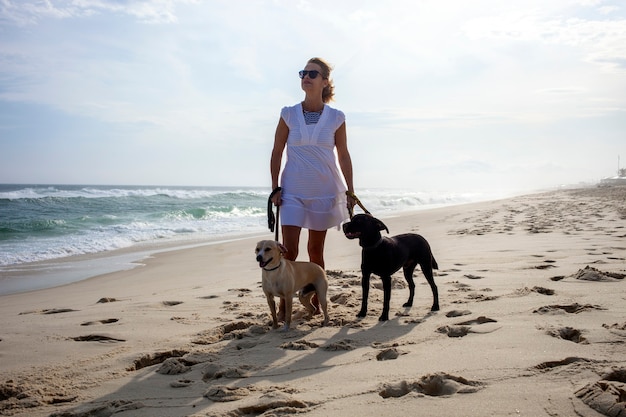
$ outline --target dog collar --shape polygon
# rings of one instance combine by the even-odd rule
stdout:
[[[381,245],[384,239],[385,238],[381,236],[381,237],[374,245],[368,246],[364,246],[363,249],[374,249]]]
[[[277,266],[271,269],[261,268],[264,270],[268,272],[273,271],[279,268],[282,264],[282,259]]]

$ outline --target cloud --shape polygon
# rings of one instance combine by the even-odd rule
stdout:
[[[581,50],[588,62],[599,64],[606,72],[626,70],[623,63],[626,58],[626,18],[617,18],[610,20],[606,18],[598,19],[571,17],[554,17],[546,15],[538,11],[517,13],[510,13],[480,17],[472,20],[465,24],[464,33],[472,40],[492,40],[526,42],[536,42],[542,44],[560,45]],[[607,7],[601,9],[603,15],[609,15]],[[612,12],[617,8],[610,8]]]
[[[19,26],[35,25],[47,19],[62,19],[83,18],[105,13],[109,13],[136,18],[141,23],[174,23],[178,21],[175,11],[177,5],[198,3],[198,0],[114,1],[84,0],[68,1],[56,1],[4,0],[0,5],[0,12],[4,16],[3,20],[11,22]]]

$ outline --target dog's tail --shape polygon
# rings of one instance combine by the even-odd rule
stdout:
[[[299,295],[300,302],[309,310],[312,315],[317,314],[321,311],[321,307],[319,299],[317,295],[317,290],[313,284],[309,284],[300,290]]]
[[[438,270],[439,268],[439,267],[436,260],[435,260],[434,256],[431,256],[432,265],[433,269]]]

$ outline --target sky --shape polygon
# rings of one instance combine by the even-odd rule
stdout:
[[[269,159],[281,107],[299,103],[304,97],[297,74],[311,57],[321,56],[332,64],[336,98],[330,105],[346,113],[348,144],[353,161],[355,189],[381,187],[428,191],[530,190],[594,182],[617,174],[618,167],[626,167],[626,3],[622,0],[341,0],[109,0],[0,0],[0,183],[155,185],[270,186]]]

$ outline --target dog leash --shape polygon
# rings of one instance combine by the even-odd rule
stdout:
[[[281,187],[276,187],[271,193],[268,199],[268,206],[267,210],[268,220],[268,226],[271,232],[275,232],[275,239],[278,243],[279,235],[279,228],[278,226],[279,222],[279,218],[280,206],[276,206],[276,215],[274,215],[272,204],[272,198],[277,192],[281,191]]]
[[[356,195],[355,193],[348,191],[346,191],[346,195],[354,199],[356,203],[366,214],[371,215],[371,214],[365,207]],[[352,219],[353,215],[354,208],[349,206],[348,210],[350,219]]]

